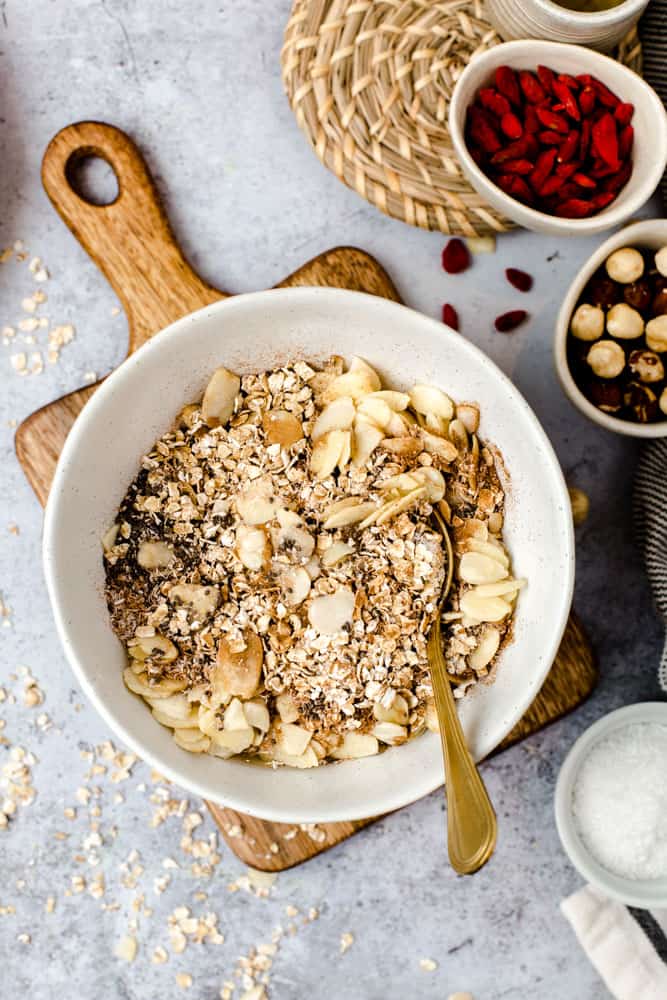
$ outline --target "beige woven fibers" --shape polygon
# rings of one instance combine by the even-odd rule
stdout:
[[[468,236],[502,232],[514,225],[488,205],[464,179],[455,157],[447,128],[448,103],[454,83],[471,58],[501,41],[485,19],[481,0],[296,0],[286,29],[281,69],[287,94],[298,121],[320,159],[342,181],[388,215],[419,227]],[[637,71],[641,71],[641,48],[634,31],[619,49],[618,57]]]

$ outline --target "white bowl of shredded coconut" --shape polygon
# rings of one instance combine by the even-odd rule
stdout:
[[[562,767],[556,789],[555,808],[558,831],[564,848],[581,875],[608,895],[628,905],[644,908],[667,907],[667,702],[650,702],[629,706],[610,713],[591,726],[573,746]]]
[[[471,752],[478,761],[498,746],[536,697],[558,649],[570,608],[574,570],[572,514],[562,473],[549,441],[530,408],[505,375],[475,346],[442,324],[395,303],[374,296],[333,289],[296,288],[237,296],[189,315],[155,336],[105,380],[82,412],[66,442],[53,483],[45,516],[44,565],[55,619],[66,654],[83,689],[120,740],[167,777],[196,795],[263,818],[288,823],[349,820],[394,810],[437,788],[443,781],[442,751],[437,733],[428,731],[376,755],[303,769],[255,766],[238,756],[228,759],[187,751],[122,681],[128,654],[111,627],[107,609],[101,543],[148,450],[167,432],[181,408],[201,398],[213,372],[222,365],[243,378],[304,359],[319,367],[334,353],[348,360],[361,352],[388,389],[406,391],[417,382],[437,387],[457,401],[478,404],[480,440],[496,447],[502,458],[499,473],[505,495],[503,537],[517,575],[528,581],[516,604],[511,639],[500,651],[497,673],[460,700],[460,717]]]

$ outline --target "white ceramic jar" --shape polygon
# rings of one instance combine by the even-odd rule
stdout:
[[[625,0],[616,6],[604,11],[595,13],[584,13],[567,9],[553,0],[485,0],[486,15],[504,40],[524,39],[530,38],[584,45],[606,52],[612,49],[637,22],[649,0]]]

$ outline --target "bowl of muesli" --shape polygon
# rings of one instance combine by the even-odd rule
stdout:
[[[534,414],[506,377],[479,350],[442,324],[377,297],[331,289],[292,289],[240,296],[203,309],[159,333],[106,380],[76,422],[61,456],[45,514],[44,565],[56,622],[67,656],[86,692],[116,734],[160,771],[196,795],[283,823],[361,818],[402,806],[442,784],[443,768],[425,647],[447,571],[446,550],[431,515],[436,506],[448,524],[454,551],[454,582],[442,614],[445,654],[468,744],[476,760],[484,757],[502,740],[533,700],[554,658],[570,609],[574,564],[571,511],[559,464]]]

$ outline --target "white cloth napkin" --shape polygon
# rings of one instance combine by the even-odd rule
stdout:
[[[561,903],[561,910],[571,925],[581,945],[615,1000],[667,1000],[667,966],[658,953],[658,949],[667,948],[667,910],[645,911],[630,910],[620,903],[610,900],[594,887],[587,885]]]

